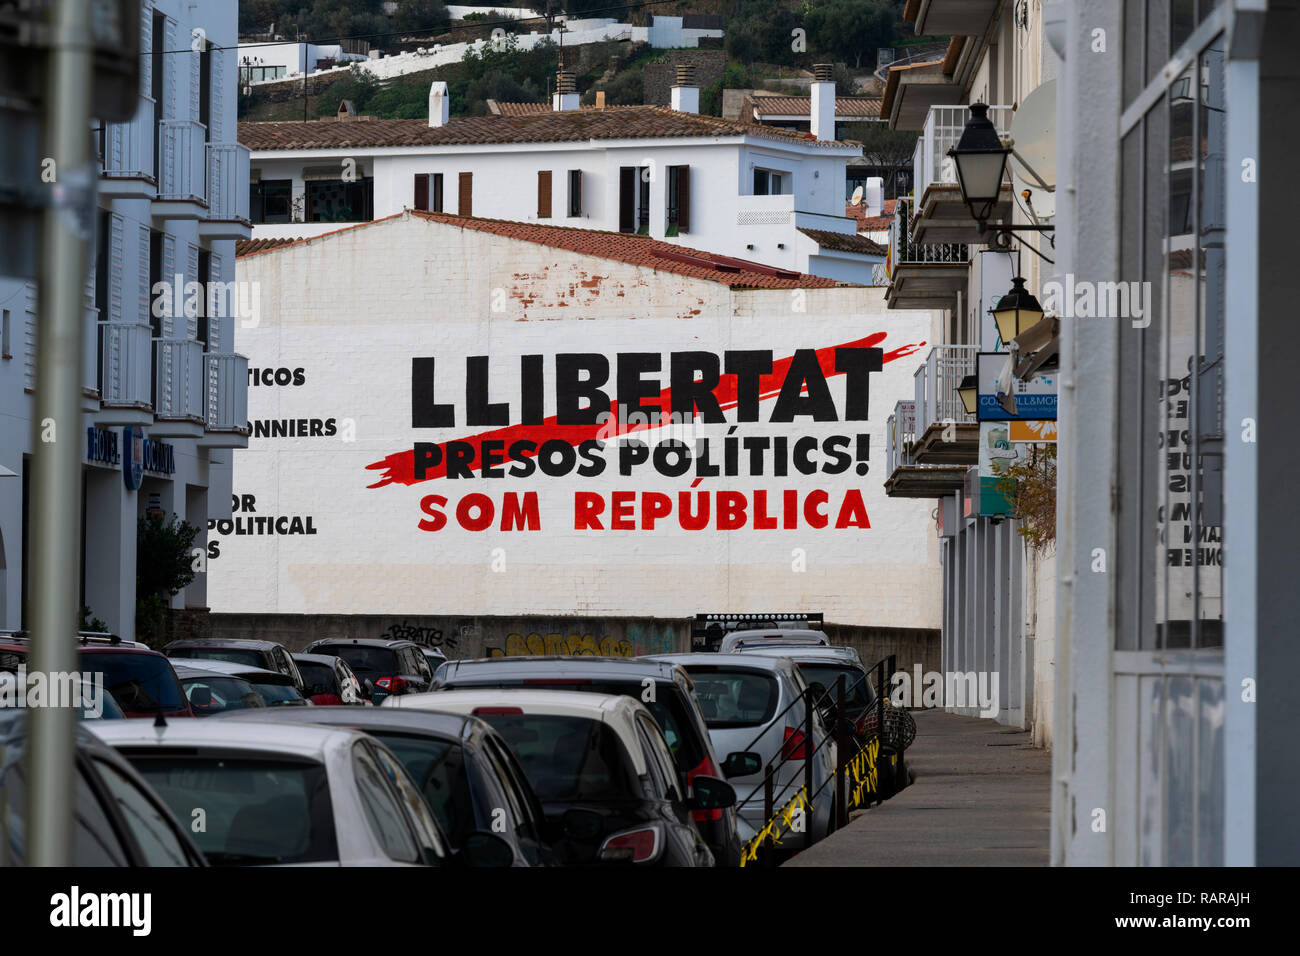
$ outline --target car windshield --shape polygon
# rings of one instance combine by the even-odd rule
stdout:
[[[341,644],[318,649],[314,652],[324,653],[343,658],[355,674],[362,680],[388,676],[396,676],[401,673],[395,651],[389,648],[360,645]]]
[[[99,653],[83,653],[80,657],[80,667],[84,677],[97,681],[102,674],[103,684],[123,711],[129,713],[152,713],[185,709],[186,703],[172,667],[166,658],[150,653],[132,653],[125,650]]]
[[[266,708],[266,703],[253,685],[240,678],[215,675],[211,677],[182,678],[182,686],[196,716],[202,717],[225,711],[253,708]]]
[[[495,727],[514,751],[525,774],[541,802],[599,802],[641,799],[642,789],[631,761],[616,732],[602,722],[583,717],[563,715],[479,713],[480,717]]]
[[[267,668],[268,662],[265,655],[259,650],[215,647],[182,647],[169,651],[169,656],[176,658],[216,660],[248,666]]]
[[[190,826],[193,838],[212,865],[249,865],[330,861],[338,858],[326,770],[320,763],[277,759],[243,759],[202,753],[154,755],[127,752],[129,760],[182,822],[204,821],[202,827]]]
[[[372,735],[384,743],[394,752],[416,782],[442,828],[452,844],[459,847],[476,828],[473,800],[463,761],[463,753],[460,746],[452,742],[383,731],[371,731]]]
[[[820,663],[800,662],[798,666],[808,684],[821,683],[831,695],[830,700],[834,700],[838,677],[843,673],[846,684],[846,706],[850,708],[859,708],[871,705],[876,697],[865,672],[852,666],[832,663]]]
[[[763,725],[774,717],[779,697],[779,687],[776,679],[772,674],[750,671],[730,671],[720,668],[701,671],[691,667],[690,672],[695,685],[695,692],[707,726],[711,728],[753,727]]]

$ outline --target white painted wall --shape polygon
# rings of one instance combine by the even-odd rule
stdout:
[[[442,442],[483,431],[479,428],[412,429],[411,357],[434,356],[439,393],[463,397],[465,356],[490,355],[492,400],[510,401],[518,423],[519,355],[542,354],[549,382],[555,352],[654,352],[770,348],[781,358],[800,348],[832,348],[883,331],[885,351],[917,347],[931,336],[930,313],[886,312],[879,289],[734,292],[719,284],[405,216],[241,259],[239,277],[261,283],[263,319],[257,329],[238,329],[238,345],[253,366],[302,369],[303,384],[250,389],[250,419],[333,419],[334,436],[253,439],[235,458],[234,493],[255,495],[256,515],[312,515],[316,535],[221,535],[221,557],[210,564],[209,598],[214,611],[235,612],[689,615],[703,608],[809,607],[845,624],[931,628],[939,626],[938,565],[927,502],[890,500],[883,495],[884,420],[897,399],[912,392],[912,360],[899,357],[870,379],[869,421],[771,423],[768,399],[758,422],[738,425],[737,436],[870,434],[869,474],[754,476],[704,478],[696,491],[764,489],[776,503],[785,491],[827,490],[834,510],[852,488],[861,493],[871,528],[775,530],[685,531],[663,518],[654,531],[576,531],[572,511],[575,491],[690,492],[693,474],[673,480],[643,469],[621,478],[615,461],[600,477],[446,478],[372,488],[384,471],[367,467],[424,440]],[[471,491],[500,498],[504,491],[538,492],[541,530],[468,532],[453,521],[439,531],[420,530],[424,495],[444,495],[452,507]],[[697,428],[719,450],[729,425]],[[838,409],[844,409],[843,376],[829,380]],[[548,389],[544,415],[555,414],[554,396]]]

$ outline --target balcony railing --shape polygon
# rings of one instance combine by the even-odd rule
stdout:
[[[100,354],[98,387],[102,404],[106,407],[145,409],[151,408],[151,353],[152,331],[149,324],[134,322],[99,322],[99,350]]]
[[[969,106],[965,105],[931,106],[914,151],[913,167],[916,197],[923,197],[927,188],[934,184],[946,184],[957,185],[956,169],[946,152],[958,143],[966,123],[970,117]],[[1008,136],[1013,110],[1008,106],[989,106],[987,114],[1002,138]]]
[[[964,376],[975,374],[978,349],[976,345],[940,345],[932,348],[925,362],[914,373],[914,402],[917,426],[921,433],[935,423],[972,423],[977,421],[976,416],[966,412],[957,390]]]
[[[900,264],[967,264],[970,260],[969,246],[961,243],[943,243],[927,244],[913,241],[911,224],[912,202],[907,199],[901,199],[897,202],[895,215],[890,224],[890,238],[891,260],[895,268]]]
[[[123,123],[110,123],[102,128],[102,168],[104,176],[112,178],[150,180],[154,179],[154,163],[152,130],[150,122],[142,121],[138,115],[135,121]]]
[[[160,172],[157,199],[204,202],[206,195],[206,169],[205,128],[197,122],[164,120],[160,125]]]
[[[156,372],[154,382],[155,413],[158,419],[185,421],[203,423],[206,418],[206,398],[204,390],[204,355],[202,342],[186,339],[155,339]]]
[[[894,412],[886,418],[886,476],[891,475],[900,467],[915,467],[910,449],[916,438],[917,419],[915,402],[901,401],[896,403]]]
[[[211,432],[225,432],[245,435],[249,433],[247,409],[248,359],[244,356],[232,353],[207,353],[206,357],[206,429]]]
[[[793,220],[795,215],[794,198],[793,194],[779,194],[775,195],[742,195],[738,197],[737,226],[758,226],[789,225]]]
[[[209,204],[209,219],[227,221],[249,221],[250,153],[248,148],[237,143],[207,144],[207,197]]]

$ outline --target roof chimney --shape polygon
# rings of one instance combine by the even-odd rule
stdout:
[[[553,97],[553,111],[576,111],[579,107],[579,97],[577,93],[573,73],[565,70],[560,70],[556,75],[556,91]]]
[[[435,81],[431,83],[429,94],[429,124],[430,128],[446,126],[449,121],[449,95],[448,86],[445,81]]]
[[[866,181],[866,187],[864,193],[865,214],[866,218],[876,218],[882,215],[883,207],[883,177],[869,177]]]
[[[671,106],[674,111],[694,114],[699,112],[699,89],[695,84],[695,71],[693,66],[689,64],[678,64],[676,68],[676,81],[671,90]]]
[[[833,64],[820,63],[814,65],[814,80],[811,85],[811,117],[810,128],[815,140],[835,140],[835,112],[836,108],[835,85],[833,79]]]

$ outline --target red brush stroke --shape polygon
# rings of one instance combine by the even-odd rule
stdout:
[[[480,456],[482,441],[504,440],[507,450],[513,441],[524,439],[535,441],[539,446],[545,441],[559,439],[575,446],[586,440],[597,438],[609,423],[560,426],[553,415],[538,426],[513,425],[458,439],[469,443],[475,449],[475,461]],[[367,470],[381,470],[386,472],[379,481],[366,487],[378,488],[395,483],[411,486],[423,480],[445,477],[446,463],[427,469],[424,479],[414,478],[414,451],[407,449],[365,466]],[[841,374],[834,369],[835,350],[839,348],[868,348],[876,346],[885,339],[887,332],[879,332],[841,345],[817,350],[818,365],[827,378]],[[774,362],[772,373],[760,377],[760,401],[777,395],[793,360],[792,356]],[[723,377],[714,391],[722,410],[733,408],[738,404],[737,380],[733,377]],[[882,354],[882,364],[913,354],[927,343],[923,342],[903,346]],[[620,425],[620,434],[651,428],[662,427],[661,423],[643,424]],[[671,408],[671,389],[665,388],[659,393],[658,400],[661,409]],[[617,401],[611,403],[610,413],[617,418]],[[515,459],[507,454],[503,460],[507,463]]]

